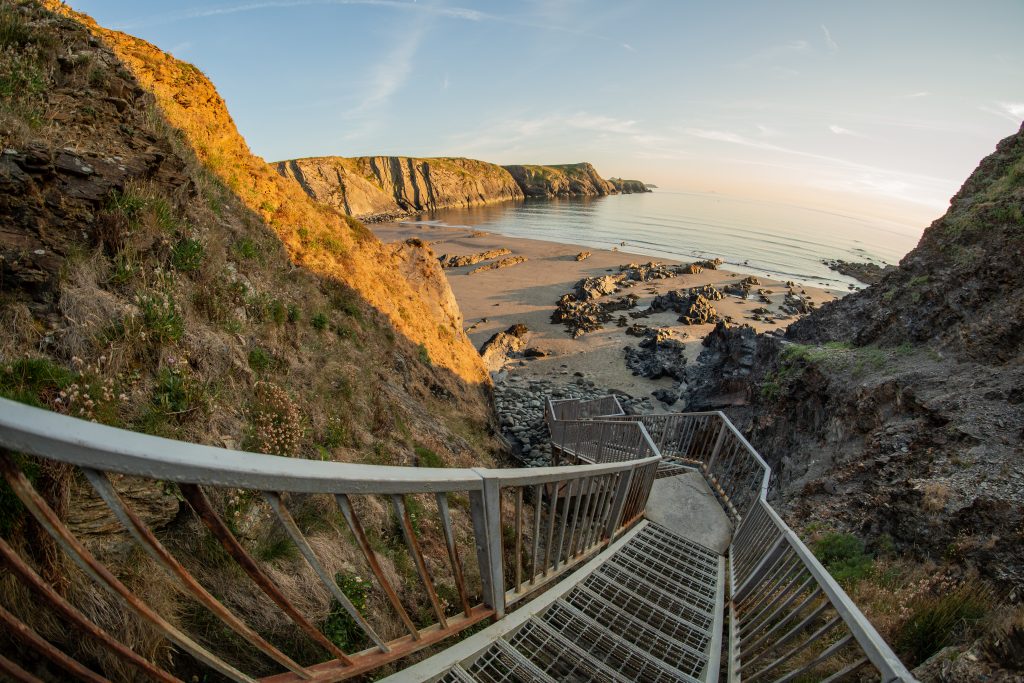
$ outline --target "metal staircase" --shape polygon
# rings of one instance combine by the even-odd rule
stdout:
[[[547,414],[555,466],[530,469],[427,469],[340,464],[243,453],[167,440],[97,425],[0,399],[0,474],[25,511],[98,588],[163,637],[197,668],[233,681],[339,681],[361,675],[490,620],[491,625],[385,680],[465,682],[531,681],[913,681],[912,677],[862,614],[766,500],[770,469],[721,412],[627,417],[613,396],[591,401],[548,401]],[[25,474],[33,461],[22,454],[75,466],[140,549],[233,636],[232,648],[248,646],[278,667],[275,672],[246,673],[236,651],[184,630],[137,597],[72,530]],[[133,510],[118,488],[126,478],[178,490],[202,529],[222,545],[239,581],[247,581],[328,656],[312,662],[272,643],[199,583],[187,568],[196,559],[176,556]],[[299,606],[309,603],[270,578],[230,521],[223,500],[242,500],[278,522],[311,573],[372,645],[360,651],[344,649],[325,635],[325,624]],[[0,604],[0,622],[25,650],[0,653],[0,674],[14,680],[122,680],[125,674],[108,674],[72,640],[37,630],[33,616]],[[0,563],[38,602],[36,608],[58,616],[69,630],[94,642],[129,669],[159,680],[177,680],[157,663],[142,658],[73,606],[43,577],[24,547],[0,534]],[[375,610],[354,606],[319,550],[326,536],[311,544],[292,511],[316,497],[324,516],[345,521],[334,542],[347,543],[380,597]],[[366,521],[367,511],[390,509],[400,542],[384,549]],[[384,562],[403,562],[413,572],[397,579]]]

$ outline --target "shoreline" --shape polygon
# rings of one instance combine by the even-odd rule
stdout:
[[[498,235],[466,226],[439,225],[427,222],[373,224],[369,227],[383,243],[417,238],[429,245],[436,255],[467,255],[503,248],[511,250],[511,256],[526,256],[526,261],[508,267],[469,274],[474,269],[491,261],[444,270],[464,318],[464,328],[477,349],[495,334],[519,323],[530,329],[526,345],[544,351],[544,357],[513,359],[505,366],[510,374],[531,381],[549,381],[560,384],[593,382],[599,388],[640,398],[651,398],[651,392],[679,385],[672,378],[649,379],[635,375],[626,365],[624,346],[636,347],[640,339],[629,335],[613,320],[600,329],[573,339],[562,324],[550,322],[560,297],[570,292],[581,279],[618,273],[621,265],[652,262],[652,257],[623,251],[593,248],[551,241]],[[639,297],[635,311],[647,308],[654,297],[671,291],[711,285],[720,288],[742,281],[748,274],[723,268],[644,282],[598,301],[632,294]],[[731,317],[731,324],[749,324],[759,332],[774,331],[798,319],[768,322],[750,318],[759,307],[777,311],[788,289],[782,280],[759,277],[760,287],[771,291],[768,304],[753,295],[745,301],[731,294],[713,303],[722,317]],[[666,310],[635,321],[653,328],[668,328],[684,343],[687,362],[693,362],[703,347],[700,342],[715,324],[688,325],[678,322],[676,312]],[[797,289],[818,307],[845,293],[797,283]],[[655,262],[668,266],[688,264],[677,260],[660,259]],[[665,405],[652,399],[654,412],[667,412]],[[586,260],[576,261],[576,255],[586,250],[592,253]]]

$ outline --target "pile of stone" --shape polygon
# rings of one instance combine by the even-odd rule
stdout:
[[[440,264],[443,269],[474,265],[483,261],[489,260],[511,254],[511,250],[504,248],[500,248],[474,254],[464,255],[454,255],[444,254],[438,257]]]
[[[657,379],[668,376],[680,380],[685,377],[685,343],[668,328],[647,329],[645,335],[636,347],[625,346],[625,361],[628,368],[636,375],[651,379]]]
[[[717,322],[720,317],[712,302],[725,298],[722,292],[710,284],[685,290],[674,290],[655,297],[649,308],[649,312],[658,312],[670,310],[680,313],[679,321],[689,325],[705,324]]]
[[[791,315],[803,315],[811,312],[815,305],[809,298],[792,292],[785,294],[783,303],[780,305],[780,309]]]
[[[502,433],[515,455],[524,465],[532,467],[546,466],[550,464],[550,437],[544,419],[545,405],[547,398],[588,400],[607,395],[612,392],[598,387],[580,373],[570,376],[568,370],[562,369],[565,377],[558,381],[525,378],[514,374],[500,373],[495,379],[495,405]],[[637,399],[623,395],[617,395],[626,413],[648,412],[653,409],[650,399]]]
[[[582,261],[590,257],[593,254],[589,251],[582,251],[575,256],[575,259],[577,262]]]
[[[727,285],[722,289],[725,293],[733,295],[743,299],[747,298],[752,288],[761,284],[756,277],[749,276],[737,283]]]
[[[631,309],[635,307],[638,299],[637,295],[629,294],[622,297],[601,303],[591,300],[581,300],[574,294],[570,293],[562,296],[559,300],[556,310],[552,313],[551,320],[552,324],[563,324],[573,338],[577,338],[585,333],[604,328],[603,324],[612,320],[612,312]]]

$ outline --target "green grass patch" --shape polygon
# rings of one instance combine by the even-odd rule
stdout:
[[[371,643],[357,622],[337,600],[332,600],[329,613],[321,627],[324,634],[343,651],[355,652],[367,648]],[[370,582],[359,576],[339,571],[334,577],[336,584],[355,609],[361,614],[365,614],[370,590]]]
[[[168,294],[153,293],[139,297],[139,305],[142,311],[143,323],[145,327],[156,341],[163,343],[176,342],[184,336],[184,321],[172,296]]]
[[[322,331],[327,328],[329,321],[327,317],[324,313],[320,312],[314,315],[310,320],[311,326],[318,331]]]
[[[424,344],[420,343],[417,348],[417,357],[420,362],[429,367],[433,365],[432,360],[430,357],[429,352]]]
[[[171,255],[171,265],[177,270],[183,272],[192,272],[198,270],[201,266],[205,253],[205,249],[200,241],[193,239],[187,238],[178,241],[172,248]]]
[[[232,250],[239,259],[252,260],[259,258],[261,252],[258,245],[250,238],[246,237],[238,240],[232,246]]]
[[[911,606],[912,614],[896,635],[895,641],[896,649],[905,655],[912,665],[922,662],[935,653],[954,642],[979,621],[992,609],[994,601],[990,589],[983,584],[966,583],[953,590],[940,595],[928,595],[918,598]]]
[[[863,541],[851,534],[829,533],[813,543],[813,552],[818,559],[838,582],[846,586],[850,585],[869,576],[873,565],[873,556],[866,553]]]
[[[417,458],[416,465],[420,467],[437,468],[442,468],[446,466],[441,457],[434,451],[424,446],[417,445],[413,448]]]
[[[73,373],[45,358],[28,358],[16,360],[0,368],[0,396],[12,400],[42,408],[52,401],[59,393],[74,381],[75,377]]]
[[[152,400],[154,408],[165,415],[180,414],[192,411],[202,406],[203,402],[202,390],[198,384],[184,372],[165,367],[160,370],[154,390]]]

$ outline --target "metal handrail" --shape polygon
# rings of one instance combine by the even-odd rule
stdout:
[[[660,458],[642,424],[600,433],[609,448],[634,454],[627,460],[600,464],[511,470],[475,468],[439,469],[375,466],[313,461],[228,450],[124,431],[0,399],[0,473],[34,520],[98,586],[183,652],[232,681],[255,681],[256,674],[243,672],[226,654],[209,648],[159,615],[125,585],[75,535],[46,498],[35,489],[13,454],[18,452],[76,466],[134,540],[187,593],[248,644],[281,667],[272,681],[337,681],[356,676],[447,638],[488,618],[502,619],[508,606],[545,588],[565,573],[598,554],[641,517]],[[312,666],[300,663],[276,647],[207,590],[187,570],[190,559],[175,557],[127,502],[110,475],[123,475],[175,485],[200,525],[223,546],[230,560],[294,625],[297,633],[328,653],[328,659]],[[343,608],[372,646],[359,652],[342,651],[252,556],[227,519],[220,488],[253,492],[252,505],[265,505],[329,596]],[[382,625],[351,603],[291,513],[303,497],[326,493],[354,540],[354,557],[362,559],[393,620]],[[0,560],[50,607],[69,615],[125,662],[163,680],[175,679],[155,664],[139,658],[60,597],[59,591],[42,579],[13,546],[0,537]],[[383,503],[399,532],[398,545],[388,551],[406,557],[416,585],[397,583],[386,568],[363,514],[369,498]],[[81,670],[74,641],[61,643],[70,654],[48,642],[19,617],[0,608],[7,627],[44,658],[68,670]],[[596,401],[581,412],[622,411],[615,399]],[[450,577],[456,605],[446,605],[437,587]],[[18,665],[0,656],[0,673],[19,678]],[[448,552],[446,558],[429,557],[421,550],[425,541]],[[459,553],[466,536],[472,537],[472,552]],[[430,513],[431,520],[414,519],[413,508]],[[600,422],[580,429],[602,431]],[[415,622],[410,606],[422,606]],[[503,538],[512,529],[514,546]]]
[[[868,665],[874,668],[883,682],[915,680],[879,633],[809,549],[767,502],[772,469],[721,411],[655,415],[636,415],[605,418],[601,420],[643,423],[664,459],[695,466],[704,476],[725,510],[737,525],[729,550],[730,599],[728,680],[738,682],[745,679],[786,681],[817,675],[830,681],[841,679]],[[832,667],[827,673],[820,673],[825,666]]]

